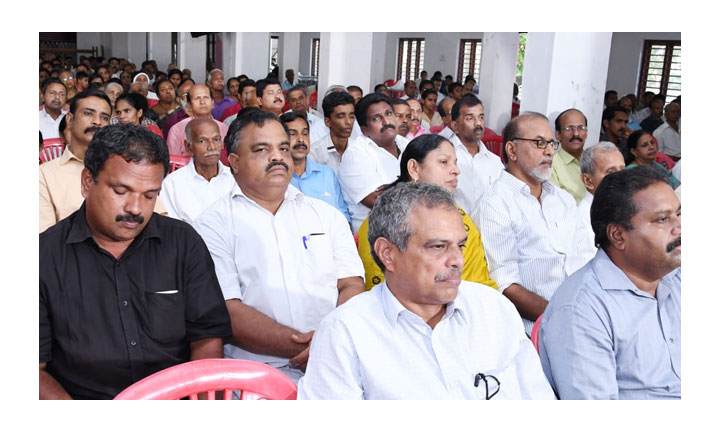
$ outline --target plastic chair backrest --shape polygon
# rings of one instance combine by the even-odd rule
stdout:
[[[316,91],[309,95],[309,104],[312,108],[317,110],[317,105],[318,95],[317,91]]]
[[[495,136],[486,137],[482,139],[483,143],[485,144],[489,151],[499,156],[504,163],[504,159],[502,153],[502,148],[503,140],[502,136],[493,135]]]
[[[224,400],[232,399],[234,391],[241,391],[240,400],[268,399],[273,400],[294,400],[297,396],[297,387],[293,381],[275,368],[262,363],[247,360],[231,359],[203,359],[176,365],[153,374],[131,385],[115,397],[116,400],[175,400],[187,397],[192,400],[198,400],[198,394],[206,393],[209,400],[215,400],[215,391],[222,391]]]
[[[539,330],[542,317],[542,313],[537,319],[535,322],[531,331],[531,340],[538,353],[539,353]]]
[[[39,155],[40,163],[44,163],[54,159],[62,155],[65,146],[64,145],[59,138],[57,139],[48,139],[43,141],[43,149],[39,151]]]
[[[173,172],[178,169],[185,166],[190,162],[191,156],[178,155],[174,155],[170,154],[170,168],[169,172]]]
[[[443,125],[435,126],[431,126],[429,132],[431,133],[436,134],[442,131],[445,127],[444,123]]]

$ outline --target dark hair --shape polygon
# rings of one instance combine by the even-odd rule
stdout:
[[[62,138],[62,136],[67,126],[66,116],[63,115],[60,122],[59,121],[58,130],[59,134]]]
[[[502,152],[504,162],[506,166],[509,161],[506,149],[506,145],[508,141],[512,141],[512,139],[517,137],[520,131],[522,122],[529,118],[539,118],[548,121],[547,117],[540,113],[527,111],[510,120],[504,129],[506,130],[503,135]]]
[[[229,90],[229,88],[231,81],[238,81],[236,82],[240,83],[240,80],[238,78],[234,77],[230,77],[226,82],[226,86],[227,86]]]
[[[114,78],[110,78],[106,84],[115,83],[121,85],[122,85],[122,81],[118,78],[112,77]]]
[[[330,92],[322,101],[322,108],[324,115],[324,117],[329,118],[333,111],[336,106],[349,104],[354,106],[355,102],[354,98],[350,94],[346,92],[340,91]]]
[[[360,126],[367,126],[367,111],[370,106],[377,103],[383,102],[387,103],[390,108],[392,108],[392,102],[390,98],[382,93],[375,93],[370,93],[359,100],[355,106],[355,111],[356,119]]]
[[[450,96],[446,96],[441,102],[437,104],[437,110],[441,117],[445,117],[449,113],[444,109],[444,105],[446,101],[450,102],[452,101],[454,107],[456,100]],[[452,106],[451,109],[450,114],[452,111]]]
[[[246,80],[250,78],[247,75],[243,74],[242,74],[237,77],[237,79],[240,81],[242,81],[243,77]]]
[[[140,125],[116,125],[106,126],[95,132],[85,154],[84,164],[96,182],[99,173],[107,160],[113,155],[120,155],[127,162],[147,162],[151,164],[162,164],[165,176],[170,168],[168,148],[163,139],[159,136]]]
[[[437,75],[437,73],[432,77],[431,81],[443,81],[443,79],[442,75]]]
[[[194,86],[195,82],[192,78],[187,78],[182,80],[181,79],[180,85],[179,83],[178,88],[182,86],[185,82],[189,81],[193,83]]]
[[[448,94],[452,94],[453,91],[458,88],[462,88],[463,87],[461,83],[457,82],[452,82],[452,83],[448,85]]]
[[[125,101],[130,105],[137,110],[142,110],[144,118],[148,110],[148,104],[146,98],[140,94],[136,93],[122,93],[116,100],[116,106],[119,101]]]
[[[380,84],[375,85],[374,90],[374,92],[378,92],[384,87],[387,91],[387,86],[383,83],[378,83]]]
[[[92,82],[93,80],[100,79],[104,84],[104,81],[102,81],[102,77],[99,74],[95,73],[89,77],[90,82]]]
[[[168,72],[168,77],[170,77],[174,75],[180,75],[182,79],[182,74],[183,74],[181,70],[177,69],[173,69]]]
[[[631,219],[639,210],[634,200],[634,195],[652,185],[661,182],[668,183],[667,175],[661,172],[658,168],[651,165],[622,170],[609,174],[603,178],[596,190],[590,212],[592,229],[595,235],[595,245],[607,251],[610,241],[607,235],[607,227],[611,224],[620,226],[628,230],[633,230]]]
[[[628,163],[633,161],[636,159],[630,150],[633,149],[637,149],[638,142],[641,137],[646,134],[652,137],[652,133],[642,130],[637,130],[632,133],[628,138],[627,142],[627,146],[629,157]]]
[[[409,105],[406,100],[405,100],[397,98],[391,100],[391,106],[393,109],[394,111],[394,107],[397,105],[404,105],[409,107]]]
[[[298,84],[293,86],[289,89],[287,91],[288,99],[291,92],[300,91],[302,91],[305,96],[307,97],[308,96],[307,87],[302,84]],[[290,70],[292,69],[287,69]]]
[[[97,97],[102,99],[106,101],[112,112],[112,104],[108,96],[104,92],[94,89],[88,89],[84,91],[77,94],[71,99],[70,106],[70,112],[75,116],[78,103],[81,100],[90,97]]]
[[[434,88],[434,87],[431,80],[422,80],[419,85],[418,88],[420,90],[424,87],[422,86],[430,85],[430,88]]]
[[[268,121],[275,121],[281,124],[289,139],[289,133],[285,124],[281,122],[273,113],[266,112],[254,107],[247,107],[238,112],[236,119],[232,122],[225,137],[224,142],[226,149],[228,155],[236,152],[238,143],[240,139],[242,131],[251,124],[261,127]]]
[[[256,81],[256,93],[258,98],[262,98],[263,93],[266,87],[270,85],[276,85],[281,86],[280,82],[272,76],[267,78]]]
[[[421,97],[422,99],[426,99],[429,95],[433,94],[437,96],[438,94],[439,93],[435,90],[431,88],[423,91]]]
[[[439,134],[424,134],[410,141],[401,155],[400,166],[400,176],[385,189],[387,189],[403,182],[411,182],[413,178],[409,177],[408,164],[411,159],[416,160],[419,164],[423,164],[425,159],[428,154],[436,149],[445,141],[451,142]]]
[[[471,94],[466,94],[459,99],[453,106],[451,112],[451,119],[456,122],[460,116],[460,110],[462,107],[466,107],[470,108],[479,105],[483,106],[481,100],[475,96]]]
[[[254,80],[250,79],[246,79],[242,81],[240,81],[238,92],[242,93],[245,88],[246,87],[250,86],[251,87],[256,87],[256,83]]]
[[[613,90],[607,90],[604,95],[604,99],[607,99],[609,95],[614,94],[617,96],[617,91]]]
[[[155,81],[153,85],[155,92],[155,93],[159,93],[159,91],[160,85],[166,82],[170,82],[173,87],[174,90],[174,84],[167,78],[163,78]]]
[[[298,119],[302,119],[306,124],[309,129],[309,124],[305,115],[303,114],[299,114],[292,111],[288,111],[280,116],[279,119],[281,123],[285,125],[286,124],[294,121]]]
[[[652,98],[648,105],[652,105],[654,101],[660,101],[664,106],[666,99],[666,97],[665,96],[661,94],[657,94]]]
[[[48,77],[45,81],[43,81],[42,91],[43,95],[44,95],[50,85],[51,84],[56,83],[54,84],[59,84],[63,86],[63,89],[65,89],[64,83],[60,80],[61,79]]]
[[[562,127],[561,122],[561,120],[562,116],[571,111],[575,111],[581,114],[583,117],[585,121],[585,125],[587,126],[587,117],[578,109],[574,108],[570,108],[565,110],[558,115],[555,120],[555,130],[559,132],[561,132]]]
[[[87,72],[81,71],[77,71],[75,77],[75,78],[78,82],[79,80],[85,78],[89,78],[89,74]]]
[[[603,110],[602,117],[602,121],[606,120],[610,121],[615,118],[615,116],[617,112],[621,112],[627,114],[627,111],[621,106],[617,105],[613,105],[608,107],[607,107]]]

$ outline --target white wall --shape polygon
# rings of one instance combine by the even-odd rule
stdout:
[[[396,77],[399,38],[425,38],[425,51],[423,69],[427,71],[430,78],[435,71],[440,70],[444,76],[450,74],[457,80],[457,71],[460,39],[483,39],[483,32],[435,32],[431,33],[413,32],[406,33],[387,33],[384,73],[383,80]]]
[[[645,40],[681,40],[681,33],[677,32],[665,32],[623,33],[613,33],[612,40],[606,87],[603,92],[609,90],[616,90],[620,96],[629,93],[637,93],[637,87],[640,72],[642,52]]]
[[[186,68],[191,70],[193,80],[197,83],[202,83],[205,81],[206,51],[207,36],[203,36],[196,38],[192,38],[190,32],[182,32],[178,34],[178,66],[181,70]]]
[[[171,32],[151,32],[149,35],[149,45],[150,47],[148,55],[149,59],[155,60],[160,71],[167,71],[167,65],[171,62],[172,52],[172,37]]]

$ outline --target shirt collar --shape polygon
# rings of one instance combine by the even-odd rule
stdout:
[[[637,288],[624,272],[613,262],[602,248],[598,248],[595,258],[591,262],[592,268],[600,283],[601,288],[605,290],[620,290],[630,291],[638,295],[646,297],[652,297],[650,294]],[[661,279],[661,283],[672,274],[670,274]]]
[[[62,155],[57,159],[59,159],[58,163],[61,165],[66,165],[69,161],[74,160],[84,165],[84,161],[79,159],[76,155],[71,151],[70,146],[66,146],[64,151]]]
[[[283,202],[280,207],[282,207],[287,201],[302,200],[303,195],[302,192],[290,183],[289,182],[285,193]],[[243,192],[239,185],[235,181],[231,194],[231,199],[234,199],[236,197],[242,197],[247,200],[257,205],[257,203]]]
[[[571,165],[574,161],[576,165],[580,165],[577,159],[561,147],[557,151],[556,155],[564,164],[565,165]]]
[[[411,313],[408,309],[404,307],[389,289],[385,280],[377,289],[380,289],[380,299],[384,314],[390,325],[394,328],[399,319],[400,314],[404,311]],[[469,310],[469,306],[460,295],[458,290],[458,295],[454,301],[448,303],[444,314],[442,320],[450,318],[457,312],[459,317],[467,323],[467,310]]]
[[[194,158],[191,158],[186,166],[189,171],[188,172],[194,177],[199,177],[204,181],[208,181],[197,172],[194,163]],[[232,175],[229,168],[218,161],[218,174],[212,178],[217,178],[228,175]]]
[[[70,217],[72,218],[70,231],[66,239],[66,244],[80,243],[92,237],[92,233],[87,222],[86,215],[86,204],[83,200],[82,206]],[[143,230],[135,239],[130,246],[136,243],[141,244],[147,238],[161,238],[160,231],[157,225],[157,216],[153,212],[149,221]]]
[[[306,157],[306,172],[310,171],[311,172],[322,172],[321,166],[322,165],[318,163],[313,161],[310,157]]]
[[[510,189],[518,193],[521,193],[529,196],[531,193],[530,187],[524,182],[510,173],[506,169],[501,172],[500,178]],[[546,180],[541,183],[541,197],[547,195],[555,195],[556,189],[552,183]]]

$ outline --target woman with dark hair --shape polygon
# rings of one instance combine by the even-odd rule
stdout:
[[[421,181],[438,185],[453,193],[457,186],[457,178],[460,172],[457,166],[457,159],[453,145],[444,137],[434,134],[426,134],[413,139],[402,152],[400,164],[401,173],[399,179],[384,188],[387,190],[402,182],[410,182]],[[487,285],[497,289],[497,283],[490,278],[480,233],[466,212],[458,207],[462,217],[468,237],[463,253],[465,261],[462,274],[462,279]],[[371,247],[367,239],[368,227],[367,217],[358,231],[358,250],[365,269],[365,285],[368,290],[384,280],[384,275],[373,259],[370,251]]]
[[[638,166],[651,165],[665,174],[669,180],[670,185],[674,189],[680,185],[680,181],[668,170],[661,164],[655,161],[658,154],[657,144],[652,134],[642,130],[639,130],[632,133],[629,137],[627,142],[628,150],[630,154],[629,164],[627,164],[626,169],[632,168]]]
[[[147,100],[141,95],[137,93],[122,93],[117,99],[115,105],[115,110],[117,121],[121,124],[132,124],[141,125],[156,134],[162,137],[162,132],[154,122],[150,121],[144,121],[145,114],[148,110]]]

